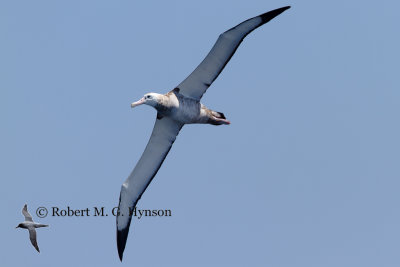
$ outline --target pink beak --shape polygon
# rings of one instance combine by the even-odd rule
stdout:
[[[145,103],[145,98],[144,97],[142,98],[141,99],[137,101],[132,103],[131,106],[131,108],[133,108],[137,106],[141,105]]]

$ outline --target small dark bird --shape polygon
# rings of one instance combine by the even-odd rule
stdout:
[[[21,228],[28,229],[29,233],[30,240],[32,244],[39,253],[40,253],[40,251],[37,242],[36,232],[35,228],[46,227],[48,227],[48,225],[42,224],[37,223],[33,221],[32,217],[29,213],[27,209],[27,204],[25,204],[22,210],[22,214],[24,215],[25,219],[25,221],[19,224],[16,228]]]

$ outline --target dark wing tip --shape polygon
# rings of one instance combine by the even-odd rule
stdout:
[[[39,248],[36,240],[32,241],[31,239],[31,242],[34,247],[38,252],[39,253],[40,253],[40,249]]]
[[[119,257],[122,263],[123,256],[123,254],[126,244],[129,230],[129,226],[121,230],[117,230],[117,245]]]
[[[265,13],[261,15],[260,16],[262,20],[262,24],[266,23],[272,19],[279,15],[283,12],[291,7],[292,6],[284,6],[286,7],[279,8]]]

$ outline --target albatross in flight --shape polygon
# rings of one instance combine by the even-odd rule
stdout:
[[[131,104],[131,108],[144,104],[154,107],[157,111],[157,118],[149,141],[140,159],[130,175],[123,184],[121,188],[117,221],[117,243],[119,256],[121,261],[126,244],[133,211],[138,201],[156,174],[165,159],[181,128],[186,124],[198,123],[215,125],[230,124],[223,113],[210,110],[199,102],[201,98],[229,61],[244,38],[255,29],[266,23],[291,7],[286,6],[260,15],[243,22],[220,35],[210,52],[195,70],[180,84],[174,89],[166,94],[149,93],[139,100]]]
[[[24,222],[19,224],[16,228],[21,228],[28,229],[29,233],[30,240],[32,244],[39,253],[40,253],[40,251],[37,243],[36,232],[35,228],[46,227],[48,227],[48,225],[42,224],[37,223],[33,221],[32,217],[29,213],[27,209],[27,204],[25,204],[22,210],[22,214],[24,215],[25,219],[25,221]]]

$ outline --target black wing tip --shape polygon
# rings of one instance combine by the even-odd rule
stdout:
[[[127,227],[122,230],[117,230],[117,243],[118,253],[121,263],[123,259],[123,255],[127,240],[129,229],[129,227]]]
[[[35,249],[39,254],[40,252],[40,250],[37,244],[36,245],[32,244]]]
[[[263,24],[268,22],[269,21],[282,13],[286,10],[292,7],[290,6],[285,6],[265,13],[260,15]]]

